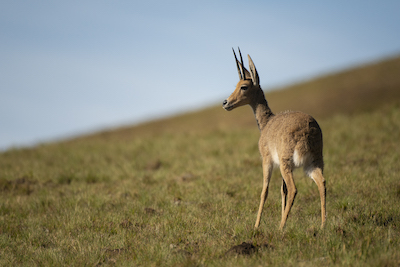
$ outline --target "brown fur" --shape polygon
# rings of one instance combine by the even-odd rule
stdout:
[[[282,198],[282,217],[280,229],[284,227],[291,208],[293,204],[297,191],[293,178],[293,169],[302,165],[307,175],[311,177],[316,183],[319,190],[321,201],[321,212],[322,222],[321,227],[324,226],[326,218],[326,195],[325,180],[322,173],[324,165],[322,151],[323,147],[322,132],[318,124],[314,118],[307,114],[300,112],[285,112],[274,115],[269,107],[259,83],[258,73],[249,55],[250,73],[245,69],[242,62],[238,62],[236,58],[240,80],[237,85],[235,90],[228,99],[224,101],[223,108],[229,111],[237,107],[245,105],[250,105],[253,109],[260,132],[259,146],[259,150],[262,157],[264,182],[261,194],[261,199],[255,227],[259,227],[264,204],[267,198],[269,184],[273,167],[279,166],[283,178],[281,190]]]

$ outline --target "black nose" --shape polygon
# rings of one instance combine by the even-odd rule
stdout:
[[[223,106],[227,104],[227,100],[224,100],[223,102]]]

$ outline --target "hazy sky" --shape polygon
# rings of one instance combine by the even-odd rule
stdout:
[[[233,91],[238,77],[231,49],[240,45],[243,55],[250,54],[258,70],[263,90],[278,86],[400,53],[400,1],[355,1],[223,1],[165,1],[83,1],[25,1],[1,0],[0,8],[0,150],[14,146],[29,145],[105,128],[134,123],[148,119],[194,109],[221,102]]]

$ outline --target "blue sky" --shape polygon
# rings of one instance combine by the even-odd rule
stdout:
[[[249,53],[258,69],[263,89],[269,89],[400,53],[400,1],[279,1],[169,1],[74,1],[19,1],[3,0],[0,5],[0,149],[46,142],[103,129],[132,124],[154,118],[166,116],[222,102],[233,90],[238,78],[231,48],[240,46],[243,54]]]

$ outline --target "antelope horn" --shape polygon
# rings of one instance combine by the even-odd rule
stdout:
[[[240,54],[241,65],[240,65],[242,73],[243,73],[243,80],[246,80],[246,76],[243,60],[242,55],[239,47],[238,46],[239,56]]]
[[[239,78],[241,80],[243,79],[241,69],[239,65],[239,62],[236,56],[236,54],[233,48],[232,49],[232,50],[234,54],[235,59],[237,67]]]

